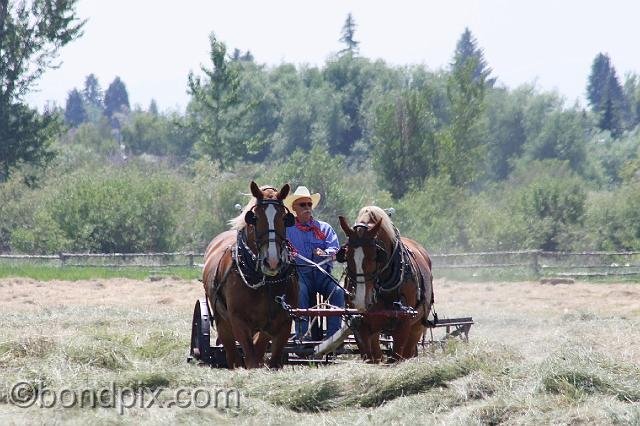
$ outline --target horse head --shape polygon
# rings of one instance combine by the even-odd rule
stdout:
[[[354,306],[361,311],[367,310],[374,302],[375,285],[381,266],[386,260],[386,250],[377,236],[383,220],[378,220],[372,224],[358,222],[351,228],[343,216],[339,216],[340,225],[347,237],[345,257],[347,265],[346,269],[351,288],[349,290],[354,293]]]
[[[285,184],[280,190],[268,186],[260,188],[255,182],[251,182],[250,189],[256,200],[254,207],[247,211],[244,218],[248,229],[248,243],[256,247],[259,265],[263,274],[267,276],[277,276],[290,262],[290,255],[286,237],[286,227],[293,226],[295,220],[293,214],[284,206],[283,202],[290,190],[289,184]]]

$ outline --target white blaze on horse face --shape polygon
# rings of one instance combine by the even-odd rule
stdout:
[[[356,291],[354,303],[356,308],[362,311],[366,309],[365,303],[366,287],[365,279],[363,269],[364,253],[363,248],[359,247],[354,249],[354,261],[356,268]]]
[[[276,245],[275,218],[277,211],[274,205],[270,204],[266,207],[265,212],[268,223],[268,235],[269,243],[267,249],[267,256],[266,256],[269,266],[272,270],[276,270],[278,266],[279,262],[278,253]]]

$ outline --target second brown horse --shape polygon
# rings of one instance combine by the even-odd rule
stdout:
[[[377,363],[383,359],[379,338],[381,331],[393,336],[393,355],[390,362],[417,356],[417,344],[427,325],[427,318],[433,302],[433,290],[430,258],[424,247],[412,240],[401,236],[383,209],[375,206],[367,206],[360,210],[356,223],[353,227],[349,226],[345,218],[340,216],[340,224],[348,239],[345,252],[348,289],[353,296],[351,302],[353,306],[364,313],[361,323],[357,330],[357,339],[362,357],[368,362]],[[412,311],[418,315],[392,317],[375,315],[376,311],[404,311]]]

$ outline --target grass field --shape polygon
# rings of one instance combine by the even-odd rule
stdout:
[[[184,362],[190,339],[192,306],[203,291],[200,282],[167,276],[163,280],[94,278],[69,281],[11,278],[0,279],[0,424],[182,423],[341,424],[640,424],[640,285],[629,283],[587,283],[544,285],[533,282],[468,282],[436,280],[436,308],[441,317],[473,316],[476,322],[471,331],[470,344],[452,342],[443,349],[421,353],[419,358],[390,367],[365,365],[355,358],[327,367],[287,367],[281,371],[228,371],[198,367]],[[63,389],[100,391],[119,388],[162,390],[159,401],[150,408],[116,406],[104,408],[71,407],[21,408],[11,403],[10,390],[21,381],[60,393]],[[175,391],[179,389],[239,390],[239,405],[198,408],[167,407]]]

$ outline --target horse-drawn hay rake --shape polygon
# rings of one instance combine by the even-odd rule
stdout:
[[[345,321],[343,328],[329,339],[302,341],[291,337],[284,348],[284,363],[292,365],[301,364],[307,365],[335,363],[340,355],[359,355],[357,329],[357,325],[364,315],[378,316],[390,319],[414,317],[418,312],[405,307],[394,309],[362,313],[356,309],[335,307],[300,309],[292,308],[279,299],[280,304],[293,318],[304,317],[313,317],[321,320],[333,316],[342,316]],[[186,361],[218,368],[227,368],[226,356],[222,344],[211,342],[212,318],[207,300],[205,296],[198,300],[194,306],[190,352]],[[437,315],[427,324],[427,330],[418,346],[424,349],[436,345],[441,345],[449,339],[458,337],[467,342],[470,329],[474,323],[472,317],[438,319]],[[392,338],[383,334],[379,338],[385,355],[392,355]],[[434,329],[444,329],[444,334],[439,338],[434,337]],[[322,334],[324,328],[319,326],[314,335]],[[237,344],[237,350],[242,354],[241,346]]]
[[[337,252],[328,255],[318,246],[315,255],[328,257],[317,264],[298,251],[287,237],[287,229],[295,226],[297,219],[285,204],[291,186],[285,183],[280,189],[251,182],[250,187],[253,197],[238,216],[230,221],[231,229],[216,236],[207,247],[203,267],[204,298],[198,300],[194,308],[190,354],[188,359],[218,367],[240,367],[253,368],[261,366],[265,351],[271,352],[269,367],[278,368],[287,363],[331,363],[341,354],[356,353],[369,362],[381,362],[385,354],[395,361],[417,356],[421,336],[423,347],[427,344],[427,329],[433,342],[433,329],[445,327],[445,338],[459,336],[466,340],[473,320],[469,318],[438,320],[433,307],[432,264],[426,249],[414,240],[401,236],[385,211],[377,206],[362,207],[354,225],[350,226],[345,217],[339,216],[340,225],[348,240]],[[323,274],[309,279],[334,282],[327,300],[336,289],[349,298],[348,308],[320,304],[317,308],[300,309],[289,306],[287,302],[299,299],[298,275],[300,267],[313,267]],[[322,330],[309,342],[306,333],[300,341],[291,337],[291,318],[313,317],[315,322],[330,322],[332,333],[336,325],[335,317],[343,317],[344,325],[329,338],[322,340]],[[344,265],[344,286],[320,265],[334,258]],[[214,314],[217,332],[216,344],[211,344],[211,329]],[[321,237],[313,236],[324,248],[327,243],[321,230]],[[306,212],[307,216],[312,205],[309,201]],[[334,302],[344,306],[343,299]]]

